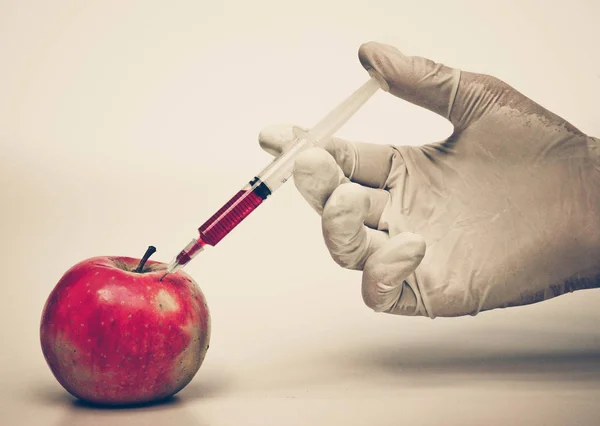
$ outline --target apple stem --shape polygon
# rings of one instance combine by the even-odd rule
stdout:
[[[149,246],[147,250],[142,258],[139,263],[137,267],[134,271],[134,272],[138,273],[142,272],[146,262],[155,251],[156,253],[156,248],[153,246]]]

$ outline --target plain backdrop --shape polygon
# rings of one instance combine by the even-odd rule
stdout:
[[[285,122],[310,127],[369,77],[356,57],[360,44],[373,39],[395,45],[407,54],[423,56],[454,67],[497,76],[590,135],[600,136],[600,62],[598,44],[600,3],[592,0],[549,1],[274,1],[56,1],[0,0],[0,253],[2,260],[0,326],[0,423],[4,425],[129,425],[146,424],[209,425],[473,425],[477,424],[590,425],[600,422],[600,332],[598,328],[600,292],[592,290],[568,295],[534,306],[487,312],[474,317],[435,320],[375,314],[362,304],[359,272],[344,271],[331,261],[322,241],[319,219],[289,182],[214,249],[203,253],[185,269],[195,278],[207,298],[213,321],[212,341],[205,363],[192,383],[169,405],[131,410],[96,410],[74,403],[50,373],[41,354],[38,327],[44,301],[63,273],[79,260],[98,255],[142,256],[148,244],[158,247],[154,259],[167,262],[197,233],[196,228],[272,159],[258,147],[257,135],[266,124]],[[380,92],[337,134],[348,139],[390,144],[420,144],[443,139],[452,131],[448,123],[432,113]]]

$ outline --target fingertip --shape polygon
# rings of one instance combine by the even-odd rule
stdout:
[[[361,270],[369,256],[375,251],[374,245],[381,246],[380,237],[384,234],[379,231],[369,230],[365,227],[364,222],[370,208],[370,199],[364,188],[357,184],[349,182],[340,185],[335,189],[325,204],[322,215],[322,233],[331,256],[336,263],[346,269]]]
[[[296,185],[303,193],[310,192],[328,192],[328,196],[333,189],[343,182],[344,178],[343,172],[339,167],[334,158],[328,152],[321,148],[310,148],[298,154],[294,162],[294,169],[293,174]]]
[[[416,297],[410,286],[406,294],[405,281],[409,275],[413,273],[422,261],[426,251],[426,244],[424,238],[420,235],[408,232],[403,232],[388,240],[388,242],[370,256],[365,263],[363,274],[362,293],[363,300],[366,305],[376,312],[386,312],[407,313],[411,311],[414,315],[417,305]]]
[[[298,154],[294,162],[294,166],[293,177],[295,186],[307,202],[321,215],[324,206],[331,194],[345,179],[342,171],[333,158],[328,152],[321,148],[310,148]]]
[[[294,172],[297,173],[308,174],[313,175],[337,169],[337,164],[332,156],[325,149],[318,147],[310,148],[303,151],[298,154],[294,162]]]
[[[323,222],[327,227],[333,223],[337,227],[351,226],[347,221],[352,223],[359,222],[362,224],[368,213],[370,208],[370,198],[364,188],[358,184],[350,182],[346,182],[338,186],[328,199],[323,212]]]
[[[361,64],[366,70],[373,69],[374,67],[372,60],[374,52],[382,47],[381,43],[374,41],[369,41],[360,45],[358,53],[359,60]]]
[[[403,232],[391,238],[387,244],[371,256],[366,267],[371,270],[371,273],[378,276],[383,276],[388,274],[388,268],[399,268],[405,270],[413,270],[420,264],[426,253],[427,249],[425,239],[419,234],[408,232]]]
[[[374,70],[389,84],[390,82],[387,75],[388,69],[384,66],[386,62],[390,61],[391,56],[397,57],[404,57],[396,47],[383,43],[374,41],[370,41],[362,44],[359,48],[358,55],[361,65],[368,71],[372,69]]]
[[[274,124],[266,127],[261,130],[258,136],[259,147],[265,151],[272,155],[277,155],[281,153],[285,146],[292,142],[296,138],[292,130],[294,126],[290,124]]]

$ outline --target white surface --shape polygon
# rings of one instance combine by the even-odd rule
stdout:
[[[264,125],[283,121],[310,127],[368,77],[356,58],[359,45],[371,39],[390,43],[405,51],[467,70],[489,73],[501,78],[589,134],[599,135],[600,60],[597,49],[599,5],[593,1],[547,2],[538,1],[370,2],[276,2],[41,1],[0,1],[0,196],[0,254],[4,260],[0,339],[0,424],[91,425],[101,424],[256,425],[474,424],[591,425],[600,421],[600,333],[597,326],[600,292],[587,290],[535,306],[485,313],[473,318],[435,319],[393,317],[372,313],[361,304],[359,273],[339,269],[330,259],[321,241],[319,220],[289,183],[215,249],[201,254],[187,269],[203,289],[213,316],[213,336],[208,356],[199,374],[171,405],[134,410],[100,411],[74,405],[46,368],[38,343],[38,323],[44,300],[62,274],[77,261],[101,254],[141,256],[150,243],[159,248],[153,258],[167,262],[194,235],[198,226],[271,159],[257,147],[256,136]],[[395,144],[420,144],[445,137],[451,129],[440,117],[379,92],[338,134],[352,139]],[[297,225],[285,227],[291,216]]]

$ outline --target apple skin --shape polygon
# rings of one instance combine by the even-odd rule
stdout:
[[[64,274],[50,294],[43,309],[40,330],[42,352],[55,378],[70,394],[82,400],[101,405],[126,405],[157,402],[174,395],[190,383],[204,361],[210,342],[210,315],[204,295],[191,277],[182,271],[170,274],[160,281],[166,269],[165,263],[147,261],[141,274],[134,271],[140,259],[104,256],[87,259],[75,265]]]

